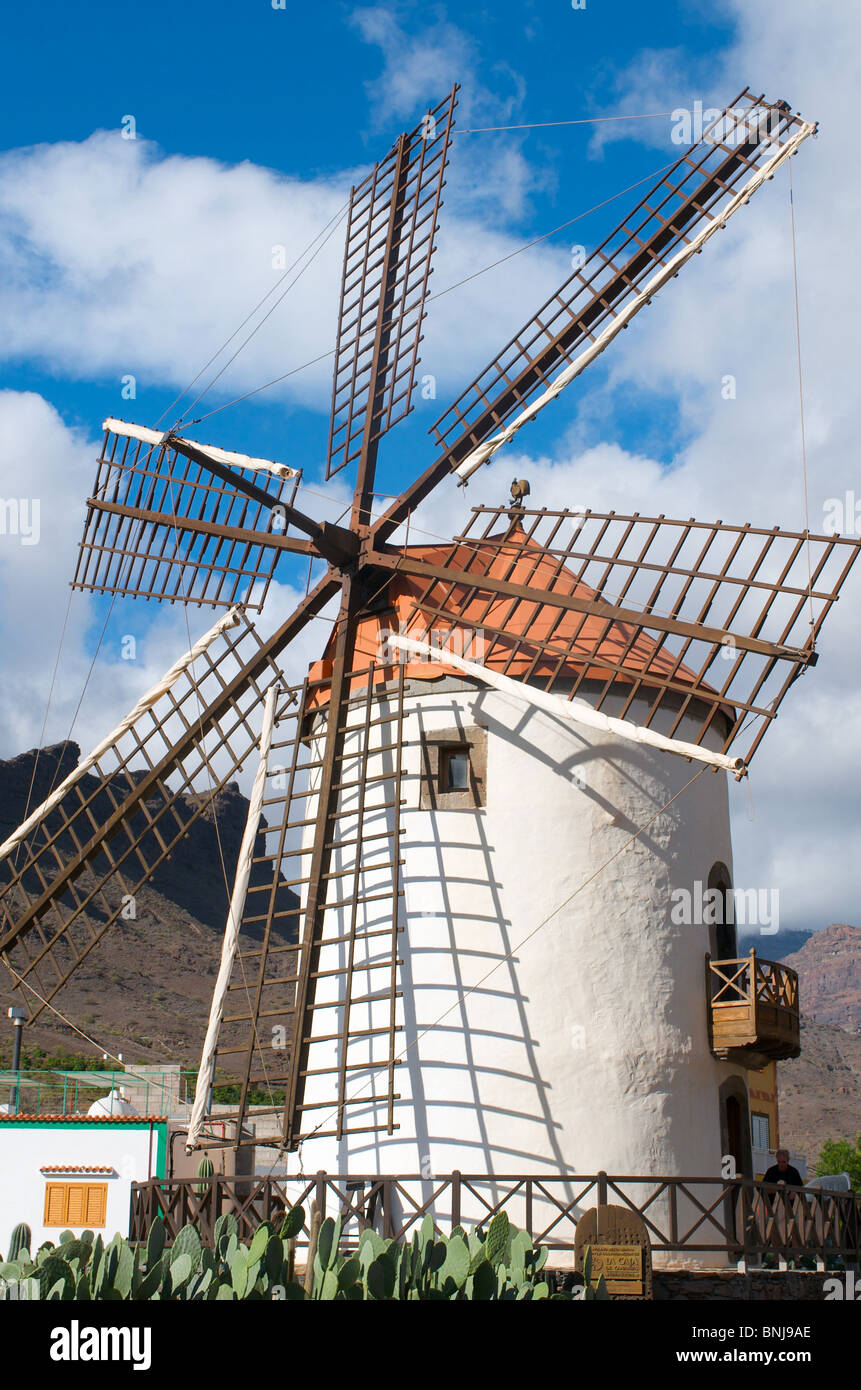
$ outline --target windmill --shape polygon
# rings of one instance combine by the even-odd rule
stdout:
[[[695,814],[723,816],[726,773],[741,779],[791,685],[816,661],[816,636],[859,550],[854,539],[657,516],[529,508],[522,479],[507,506],[475,508],[464,533],[443,544],[407,545],[401,529],[434,488],[466,480],[578,376],[816,129],[788,107],[744,90],[435,422],[433,462],[378,516],[373,507],[380,440],[410,410],[456,100],[456,86],[350,193],[325,476],[355,474],[349,525],[316,520],[295,505],[301,478],[292,468],[108,418],[73,587],[226,610],[216,624],[0,848],[0,953],[33,1018],[38,1017],[231,776],[258,759],[188,1144],[209,1143],[206,1080],[239,1084],[233,1143],[241,1143],[254,1087],[268,1088],[280,1148],[330,1140],[344,1163],[380,1161],[386,1143],[409,1142],[412,1163],[434,1136],[408,1115],[424,1106],[422,1126],[484,1133],[501,1111],[512,1136],[519,1103],[503,1099],[524,1077],[501,1063],[490,1102],[474,1091],[482,1037],[523,1050],[535,1121],[549,1134],[547,1151],[497,1137],[484,1146],[569,1164],[545,1062],[535,1063],[537,991],[548,989],[546,1016],[565,1006],[550,976],[502,991],[505,1020],[494,1033],[492,989],[477,1025],[458,1005],[490,960],[515,969],[499,856],[517,871],[522,911],[543,869],[527,860],[548,838],[517,823],[519,790],[540,774],[562,786],[573,825],[581,754],[588,764],[590,834],[611,836],[675,798],[700,767]],[[289,618],[264,640],[252,624],[285,551],[326,565]],[[298,636],[335,601],[339,609],[325,652],[300,683],[290,684],[281,666]],[[750,1062],[743,1042],[724,1048],[711,1036],[692,1084],[729,1085]],[[416,1042],[434,1028],[436,988],[453,1001],[445,1028],[460,1074],[445,1054],[415,1074]],[[495,845],[482,840],[489,781],[504,751],[515,767]],[[485,906],[452,907],[466,850],[481,861],[464,872]],[[606,1068],[590,1076],[592,1102],[628,1103]],[[443,845],[434,827],[453,814],[473,828]],[[667,989],[660,961],[641,958],[649,989]],[[607,777],[632,779],[638,784],[623,808]],[[480,963],[473,983],[462,974],[473,942]],[[703,964],[700,942],[684,958]]]

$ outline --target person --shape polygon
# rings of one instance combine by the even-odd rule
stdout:
[[[804,1186],[804,1181],[796,1168],[789,1163],[789,1151],[781,1147],[776,1153],[776,1163],[769,1167],[762,1178],[763,1182],[776,1184],[782,1183],[800,1188]]]

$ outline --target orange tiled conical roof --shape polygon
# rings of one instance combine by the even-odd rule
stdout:
[[[367,684],[362,672],[376,662],[375,683],[392,679],[398,652],[388,648],[392,664],[386,667],[386,635],[392,630],[446,648],[446,633],[454,631],[450,649],[516,679],[571,678],[584,674],[590,678],[627,684],[648,674],[696,688],[699,679],[666,648],[633,624],[558,608],[547,603],[484,593],[471,596],[467,585],[416,577],[395,571],[388,589],[389,608],[360,618],[357,635],[352,688]],[[485,575],[523,586],[600,602],[600,597],[544,548],[532,542],[516,525],[503,534],[480,541],[408,547],[403,552],[415,559],[469,573],[478,582]],[[443,662],[422,661],[404,654],[406,678],[432,680],[461,673]],[[334,631],[321,661],[311,665],[310,680],[326,680],[331,673],[334,650]],[[322,688],[310,703],[325,703],[329,692]],[[551,643],[553,652],[542,649],[539,643]]]

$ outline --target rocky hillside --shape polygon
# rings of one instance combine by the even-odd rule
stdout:
[[[799,979],[799,997],[802,1010],[806,1017],[820,1023],[830,1024],[861,1034],[861,928],[844,924],[832,924],[825,929],[812,934],[800,949],[784,958],[787,965],[797,972]]]
[[[122,1052],[125,1061],[178,1061],[193,1065],[200,1047],[219,958],[228,900],[219,850],[219,837],[231,886],[247,812],[247,800],[232,782],[193,824],[170,859],[157,870],[150,884],[136,894],[136,920],[115,922],[54,1001],[58,1009],[113,1052]],[[4,839],[22,820],[34,767],[35,750],[0,764],[0,839]],[[77,762],[79,749],[69,742],[41,750],[29,805],[37,806]],[[46,1051],[91,1051],[74,1032],[46,1010],[25,1033],[24,1046],[40,1046]],[[8,986],[8,974],[0,970],[0,1006],[3,1025],[7,1005],[20,1002]],[[92,777],[86,779],[96,793],[95,808],[104,812],[109,800]],[[191,819],[195,801],[186,797],[178,804],[178,813]],[[295,903],[295,896],[281,886],[279,908]],[[252,875],[252,886],[265,878],[265,866],[259,866]],[[1,1048],[6,1052],[9,1039],[4,1026]],[[261,836],[256,853],[264,852]]]
[[[799,1058],[779,1064],[780,1114],[781,1138],[790,1147],[805,1154],[812,1174],[822,1143],[827,1139],[852,1138],[861,1132],[861,928],[843,924],[834,924],[808,935],[794,952],[779,956],[799,975],[799,996],[802,1013],[802,1053]]]
[[[850,1033],[838,1027],[809,1018],[802,1018],[801,1054],[797,1059],[778,1063],[778,1073],[781,1141],[791,1149],[805,1155],[811,1176],[823,1142],[827,1139],[853,1138],[861,1132],[861,1033]]]

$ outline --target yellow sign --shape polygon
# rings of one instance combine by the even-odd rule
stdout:
[[[591,1247],[592,1257],[592,1279],[596,1281],[599,1276],[603,1275],[609,1293],[628,1294],[643,1293],[643,1251],[641,1246],[621,1245],[595,1245]]]

